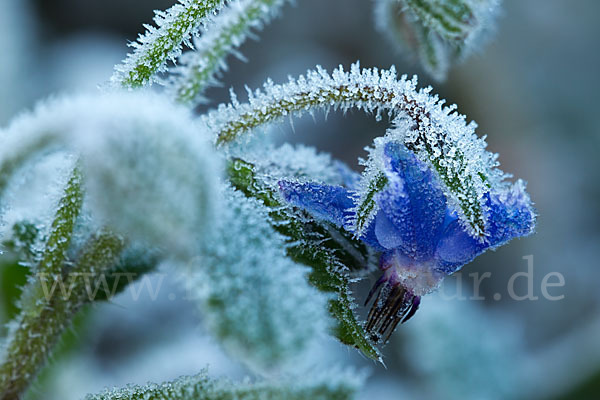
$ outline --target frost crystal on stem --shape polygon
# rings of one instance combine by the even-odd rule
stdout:
[[[130,87],[142,86],[152,82],[154,74],[166,71],[166,64],[169,60],[174,61],[181,52],[182,43],[189,45],[190,37],[198,32],[203,25],[207,23],[212,14],[217,13],[225,0],[178,0],[178,4],[165,11],[157,11],[154,20],[157,26],[145,25],[146,33],[139,36],[138,41],[130,44],[134,49],[123,62],[115,67],[115,72],[111,80],[114,84]]]
[[[497,156],[486,151],[486,141],[475,134],[476,123],[466,123],[466,118],[456,112],[456,105],[444,106],[445,101],[432,94],[430,87],[417,90],[416,76],[410,80],[405,76],[398,78],[393,67],[389,70],[363,69],[356,62],[347,73],[341,66],[330,74],[320,67],[282,85],[276,85],[270,80],[265,83],[263,90],[248,91],[249,99],[248,103],[240,103],[234,96],[230,105],[221,105],[204,118],[207,125],[216,135],[216,144],[223,145],[234,140],[258,126],[272,122],[291,114],[300,114],[317,109],[327,110],[331,107],[345,111],[351,108],[357,108],[379,116],[386,111],[392,119],[392,125],[388,133],[404,144],[422,160],[432,165],[443,183],[447,196],[454,205],[462,222],[474,236],[484,237],[486,229],[484,194],[490,186],[501,185],[506,175],[497,168]],[[358,192],[358,197],[370,198],[364,194],[369,185],[364,185]],[[364,226],[359,217],[357,223],[360,227]]]
[[[228,3],[220,13],[207,25],[204,33],[193,41],[193,50],[180,55],[178,66],[172,72],[166,83],[168,89],[177,101],[190,105],[194,105],[203,100],[202,93],[207,86],[216,83],[215,75],[221,70],[226,70],[225,57],[232,52],[240,57],[235,51],[248,37],[253,29],[257,30],[262,28],[272,18],[277,15],[279,10],[288,0],[241,0]]]

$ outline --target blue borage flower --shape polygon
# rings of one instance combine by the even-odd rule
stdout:
[[[523,181],[491,187],[484,195],[487,226],[484,238],[474,233],[459,218],[455,203],[448,201],[438,174],[429,164],[421,160],[402,143],[389,136],[376,140],[376,146],[381,147],[379,164],[386,184],[373,195],[377,206],[375,216],[358,235],[366,243],[381,253],[380,264],[383,274],[373,287],[365,304],[375,299],[367,320],[366,328],[375,342],[386,342],[398,323],[407,321],[417,311],[422,296],[435,290],[446,275],[450,275],[488,249],[498,247],[516,237],[526,236],[533,232],[536,215]],[[279,181],[280,191],[286,201],[295,206],[305,209],[315,217],[356,233],[357,188],[356,179],[349,179],[347,187],[308,182]]]

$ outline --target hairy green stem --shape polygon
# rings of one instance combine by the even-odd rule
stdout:
[[[263,24],[288,0],[243,0],[229,4],[220,12],[210,24],[202,35],[194,44],[194,50],[184,54],[180,57],[179,64],[169,82],[170,90],[174,92],[174,96],[179,102],[193,106],[202,99],[202,94],[206,87],[215,81],[214,77],[217,72],[225,67],[225,58],[245,41],[252,28],[260,29]]]
[[[49,356],[52,348],[79,308],[85,303],[86,295],[89,291],[88,279],[77,279],[82,276],[95,277],[114,264],[122,249],[123,240],[109,233],[103,233],[93,238],[84,249],[75,266],[69,268],[66,263],[66,253],[71,241],[75,222],[80,212],[83,199],[81,184],[82,178],[78,167],[75,167],[61,199],[51,228],[51,232],[38,266],[23,291],[19,305],[22,311],[11,324],[9,335],[4,351],[4,359],[0,367],[0,400],[10,400],[20,398],[31,383]],[[60,296],[56,290],[60,286]]]
[[[0,367],[0,400],[20,399],[48,358],[54,346],[77,312],[83,305],[93,300],[91,283],[101,279],[110,267],[114,266],[124,246],[124,242],[120,237],[108,232],[103,232],[90,239],[75,265],[60,275],[53,277],[40,273],[35,274],[33,284],[41,286],[43,294],[37,300],[40,307],[38,312],[32,313],[23,312],[12,325],[4,363]]]
[[[132,45],[135,49],[124,61],[121,65],[117,66],[112,81],[126,87],[139,87],[151,82],[153,76],[158,72],[164,71],[167,61],[178,56],[181,51],[182,43],[188,42],[192,34],[196,34],[204,23],[222,6],[225,0],[181,0],[165,12],[157,12],[155,19],[157,27],[146,26],[147,30],[146,34],[139,37],[138,41]]]

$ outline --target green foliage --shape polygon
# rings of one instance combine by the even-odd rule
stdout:
[[[328,224],[321,224],[298,210],[290,209],[282,204],[273,190],[258,177],[253,165],[240,159],[234,159],[230,164],[228,170],[230,179],[233,185],[248,196],[259,199],[269,208],[274,228],[288,238],[290,243],[288,254],[293,259],[312,268],[312,272],[309,277],[311,283],[321,291],[336,295],[329,303],[329,312],[338,321],[333,333],[343,343],[357,348],[369,358],[380,360],[380,353],[367,336],[361,324],[353,313],[355,303],[349,288],[351,270],[365,270],[369,264],[369,256],[366,246],[346,233]]]
[[[469,2],[464,0],[404,0],[406,4],[419,18],[426,27],[433,30],[439,34],[444,38],[450,40],[458,40],[465,39],[469,32],[473,27],[475,18],[474,13]]]
[[[143,386],[137,385],[130,385],[122,389],[108,390],[102,393],[94,395],[88,395],[85,400],[217,400],[277,400],[281,399],[292,400],[345,400],[353,398],[362,379],[357,377],[338,376],[330,376],[322,377],[308,383],[298,382],[283,382],[278,384],[262,383],[252,384],[248,383],[236,384],[227,381],[211,380],[204,372],[194,376],[184,376],[173,381],[160,384],[151,383]]]

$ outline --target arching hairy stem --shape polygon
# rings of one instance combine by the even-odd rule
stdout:
[[[215,76],[219,71],[226,68],[225,58],[244,42],[251,33],[251,29],[261,29],[279,10],[287,0],[242,0],[228,3],[226,7],[208,24],[203,35],[194,41],[194,50],[184,53],[179,59],[178,65],[168,80],[167,85],[173,96],[177,101],[193,106],[203,100],[202,94],[206,87],[216,83]]]
[[[114,76],[110,79],[114,83],[128,87],[138,87],[151,82],[154,75],[158,72],[166,71],[166,64],[169,59],[174,60],[181,52],[182,43],[189,43],[190,36],[197,33],[213,14],[217,12],[225,0],[179,0],[177,4],[173,6],[165,12],[157,11],[154,20],[157,26],[145,25],[147,32],[139,37],[137,42],[131,44],[134,49],[121,64],[116,66]]]
[[[266,82],[262,91],[249,92],[249,102],[241,104],[233,94],[231,104],[220,106],[205,116],[205,122],[214,133],[216,144],[222,146],[235,140],[257,127],[270,123],[288,115],[297,115],[319,109],[327,110],[331,107],[345,111],[351,108],[363,109],[378,116],[385,111],[393,120],[393,125],[389,132],[424,161],[428,162],[439,175],[449,199],[454,205],[461,220],[474,236],[484,237],[486,230],[484,195],[489,190],[490,182],[501,184],[505,176],[497,167],[496,155],[486,151],[486,142],[475,135],[475,123],[466,124],[465,117],[455,112],[456,106],[444,107],[445,102],[430,94],[431,88],[416,90],[416,77],[409,81],[405,75],[398,79],[395,70],[361,69],[356,62],[347,73],[341,66],[330,74],[321,67],[283,85],[276,85],[270,80]],[[365,190],[372,186],[381,188],[381,184],[362,184]],[[375,195],[364,196],[359,192],[356,197],[371,198]],[[373,209],[366,205],[365,210]]]

